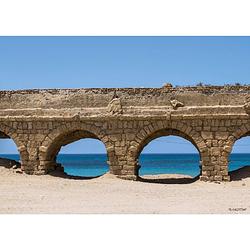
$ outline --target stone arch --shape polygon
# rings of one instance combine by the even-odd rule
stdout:
[[[192,127],[182,122],[177,122],[159,121],[150,123],[142,128],[138,134],[136,135],[135,140],[131,142],[129,147],[128,154],[129,159],[128,160],[132,168],[133,166],[135,170],[134,174],[138,176],[138,160],[139,156],[143,149],[148,143],[157,138],[164,136],[173,135],[181,137],[187,140],[193,144],[199,152],[202,165],[204,159],[208,154],[208,150],[204,141],[200,134],[201,133],[196,132]]]
[[[102,142],[105,146],[107,153],[108,160],[113,148],[108,139],[99,127],[98,127],[93,124],[89,124],[76,122],[72,122],[67,124],[67,126],[63,125],[58,127],[50,132],[45,138],[41,144],[39,148],[39,160],[40,164],[39,169],[40,172],[48,173],[50,171],[55,169],[57,164],[56,163],[56,157],[60,150],[62,146],[64,146],[81,139],[87,138],[91,138],[96,139]]]
[[[1,132],[13,141],[15,144],[19,153],[21,165],[22,170],[25,170],[25,168],[28,162],[28,152],[24,142],[18,137],[18,134],[15,129],[2,123],[0,123],[0,132]]]

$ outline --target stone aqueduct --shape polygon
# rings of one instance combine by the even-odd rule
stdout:
[[[64,89],[0,91],[0,138],[12,138],[17,146],[20,154],[22,170],[29,174],[44,174],[48,173],[56,168],[56,157],[62,146],[83,138],[95,138],[103,142],[107,151],[110,173],[122,178],[135,180],[138,176],[138,158],[144,146],[157,137],[168,135],[177,135],[189,140],[197,149],[200,155],[202,169],[200,179],[204,181],[229,181],[228,169],[229,155],[236,140],[250,134],[250,87],[245,86],[178,87],[174,88],[170,86],[161,88],[129,88],[107,89]]]

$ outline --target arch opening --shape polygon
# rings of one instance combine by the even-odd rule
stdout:
[[[247,133],[236,140],[233,144],[232,149],[228,157],[229,162],[228,167],[230,178],[232,181],[245,179],[246,178],[250,177],[250,153],[249,149],[250,145],[250,138],[249,133]]]
[[[19,152],[16,144],[13,139],[3,132],[0,131],[0,167],[10,168],[14,168],[16,169],[21,167],[21,160]]]
[[[63,177],[90,178],[98,177],[108,172],[109,168],[107,163],[108,157],[104,143],[95,135],[87,131],[78,130],[65,134],[61,135],[55,139],[48,149],[46,153],[43,157],[50,165],[55,166],[56,170],[61,170],[59,171],[52,171],[51,174],[54,175],[54,174],[59,175]]]
[[[200,166],[201,159],[198,145],[197,145],[193,139],[180,131],[176,130],[162,130],[147,138],[141,145],[138,151],[138,161],[139,165],[138,170],[138,175],[141,180],[148,181],[166,183],[189,183],[198,179],[201,173],[201,164]]]

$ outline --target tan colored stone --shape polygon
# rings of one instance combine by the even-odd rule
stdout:
[[[46,173],[53,168],[54,158],[62,146],[83,138],[93,138],[101,140],[106,147],[109,160],[110,172],[124,176],[135,176],[130,173],[136,171],[138,154],[148,142],[160,136],[169,135],[176,135],[189,140],[198,148],[203,165],[202,170],[205,177],[200,177],[205,180],[214,181],[229,180],[227,169],[229,155],[235,141],[243,136],[248,135],[250,130],[250,118],[246,108],[246,95],[250,95],[250,87],[212,87],[207,87],[143,89],[90,89],[68,90],[55,90],[5,91],[1,91],[0,114],[0,138],[13,138],[18,148],[23,162],[22,168],[26,173],[39,174]],[[171,108],[170,100],[183,103],[182,108]],[[126,166],[132,166],[130,170]]]
[[[213,139],[213,132],[203,131],[201,131],[201,136],[205,139]]]

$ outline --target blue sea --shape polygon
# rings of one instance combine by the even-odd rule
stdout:
[[[199,154],[142,154],[139,159],[141,167],[139,173],[141,175],[164,174],[181,174],[190,175],[194,177],[199,175]],[[57,158],[57,162],[62,164],[66,173],[70,175],[79,176],[84,176],[89,177],[102,175],[108,171],[107,158],[106,154],[84,154],[80,155],[68,154],[60,154]],[[250,154],[231,154],[230,161],[229,170],[232,171],[247,165],[250,165]],[[19,155],[0,155],[0,157],[12,159],[19,161]]]

